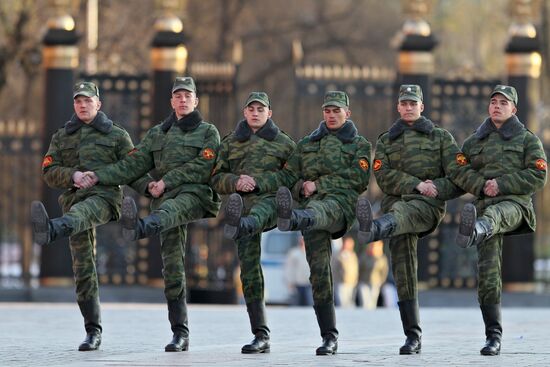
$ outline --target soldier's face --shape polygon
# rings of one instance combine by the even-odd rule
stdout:
[[[493,122],[497,125],[504,123],[508,119],[517,112],[517,108],[516,108],[514,103],[505,98],[502,94],[497,93],[491,97],[490,103],[488,108],[490,117]]]
[[[327,128],[331,130],[336,130],[340,128],[351,115],[351,110],[335,106],[328,106],[323,109],[323,116],[326,123]]]
[[[172,92],[171,105],[175,112],[178,119],[184,117],[194,111],[198,103],[198,99],[195,94],[196,93],[181,89],[173,93]]]
[[[272,115],[272,110],[258,102],[251,102],[248,106],[244,108],[243,113],[246,120],[250,128],[255,132],[259,129],[264,126],[267,121]]]
[[[400,115],[400,118],[407,123],[410,124],[414,123],[415,121],[419,119],[421,114],[424,109],[423,103],[411,100],[405,100],[398,102],[397,110]]]
[[[98,97],[90,97],[79,95],[74,100],[73,104],[75,113],[80,120],[85,123],[88,124],[93,121],[97,114],[101,106],[101,102],[99,101]]]

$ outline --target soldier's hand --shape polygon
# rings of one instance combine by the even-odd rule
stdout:
[[[72,177],[74,184],[74,186],[80,189],[82,189],[89,188],[93,186],[98,182],[98,178],[97,177],[94,173],[89,171],[87,172],[76,171],[73,175]]]
[[[236,184],[236,191],[246,192],[250,192],[254,190],[256,183],[253,177],[246,175],[240,175],[240,176]]]
[[[158,198],[163,195],[163,194],[165,190],[165,184],[163,180],[162,179],[160,180],[155,182],[154,181],[152,186],[150,182],[150,184],[149,191],[154,198]]]
[[[317,190],[316,185],[314,181],[305,181],[303,184],[302,189],[303,187],[303,193],[306,198],[309,197],[314,194]]]
[[[483,190],[485,195],[490,197],[494,197],[498,195],[499,194],[499,190],[497,181],[494,179],[490,179],[492,180],[487,180],[484,186]]]
[[[422,195],[434,198],[437,197],[438,193],[437,187],[435,186],[431,180],[426,180],[426,181],[419,183],[416,187],[417,191],[419,191]]]

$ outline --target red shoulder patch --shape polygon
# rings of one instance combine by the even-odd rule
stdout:
[[[42,168],[45,168],[49,166],[53,163],[53,159],[52,156],[45,156],[42,163]]]
[[[463,166],[467,164],[467,160],[465,155],[462,153],[457,153],[456,156],[456,162],[459,166]]]
[[[132,155],[139,150],[136,148],[134,148],[128,152],[127,155]]]
[[[547,171],[547,162],[543,159],[537,159],[537,162],[536,160],[535,165],[536,169],[541,170]]]
[[[207,159],[205,160],[210,160],[214,158],[216,156],[214,151],[210,148],[205,148],[202,153],[203,158]]]
[[[382,164],[381,160],[376,159],[374,162],[373,167],[374,171],[377,171],[381,169],[382,165]]]
[[[364,171],[367,171],[369,167],[369,164],[367,159],[362,158],[362,159],[359,160],[359,164],[360,168]]]

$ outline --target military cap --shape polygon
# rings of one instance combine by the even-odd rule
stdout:
[[[345,92],[341,91],[329,91],[325,93],[324,100],[324,104],[323,102],[322,108],[329,106],[341,107],[344,108],[349,107],[349,98],[347,94]]]
[[[172,93],[182,89],[185,90],[196,93],[196,87],[193,78],[189,77],[176,77],[172,89]]]
[[[398,100],[400,102],[404,100],[410,100],[418,102],[423,102],[423,95],[421,87],[419,85],[409,84],[403,84],[405,85],[401,85],[399,89]]]
[[[245,106],[249,105],[253,102],[258,102],[266,107],[270,107],[270,103],[268,95],[264,92],[251,92],[248,97],[246,101]]]
[[[91,82],[79,82],[74,85],[73,90],[73,99],[80,95],[86,96],[87,97],[91,97],[95,96],[99,97],[99,90],[97,86],[93,83]]]
[[[516,89],[514,87],[505,85],[497,85],[491,94],[491,98],[496,94],[502,94],[507,100],[512,101],[516,106],[518,102],[518,97]]]

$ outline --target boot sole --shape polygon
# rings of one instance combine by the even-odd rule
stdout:
[[[292,195],[289,189],[285,187],[279,187],[276,194],[277,210],[277,216],[278,214],[277,222],[277,226],[279,230],[284,231],[289,231],[291,222],[292,206]]]
[[[486,351],[481,350],[480,353],[481,355],[488,356],[495,356],[500,354],[500,350],[496,352]]]
[[[460,221],[458,233],[456,237],[456,242],[459,247],[466,248],[471,245],[471,239],[473,235],[475,228],[475,224],[477,216],[476,209],[473,204],[467,203],[463,208],[461,214],[461,221]]]
[[[123,199],[121,211],[122,212],[121,216],[122,234],[124,239],[128,241],[133,241],[136,237],[137,208],[135,201],[130,197],[126,197]]]
[[[372,208],[370,203],[367,198],[359,198],[357,202],[356,209],[356,215],[359,225],[358,235],[358,239],[359,243],[369,243],[371,236],[371,230],[373,222]]]
[[[33,201],[31,204],[31,221],[34,239],[34,242],[42,246],[48,244],[49,240],[49,218],[46,210],[43,204],[39,201]]]
[[[165,347],[165,352],[179,352],[188,351],[189,348],[188,347],[180,348],[169,348]]]
[[[331,352],[325,351],[316,351],[316,355],[335,355],[337,353],[337,349],[335,349],[335,350]]]
[[[244,206],[242,198],[239,194],[234,193],[230,195],[225,209],[226,224],[224,227],[224,237],[228,239],[234,239],[237,237],[240,221],[242,216],[243,206]]]

